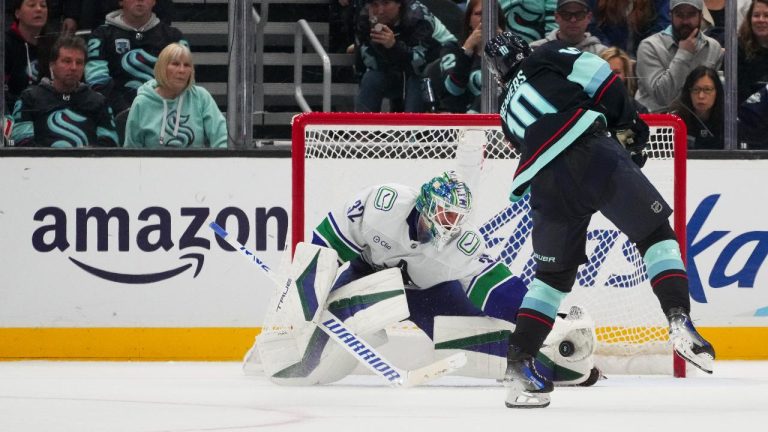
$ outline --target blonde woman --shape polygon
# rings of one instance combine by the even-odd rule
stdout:
[[[130,109],[125,129],[125,147],[151,148],[199,148],[204,147],[227,148],[227,133],[225,120],[209,92],[202,87],[194,85],[194,67],[191,53],[188,47],[177,43],[172,43],[162,50],[154,67],[155,79],[147,82],[140,87]]]
[[[608,62],[613,73],[617,75],[624,83],[628,94],[631,97],[637,111],[642,113],[646,113],[649,111],[637,101],[634,97],[636,90],[636,80],[634,72],[634,64],[627,53],[619,47],[610,47],[600,52],[600,57],[607,62]]]

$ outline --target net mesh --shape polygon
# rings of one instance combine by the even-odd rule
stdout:
[[[414,184],[438,170],[430,163],[452,161],[468,129],[478,129],[477,125],[465,126],[458,117],[455,125],[445,126],[445,118],[438,124],[405,124],[400,120],[388,125],[366,125],[362,116],[359,124],[353,121],[343,125],[307,124],[304,130],[305,174],[307,187],[304,205],[306,220],[305,237],[328,208],[343,193],[337,189],[352,181],[355,190],[379,180],[371,171],[383,171],[383,182],[410,175],[415,169]],[[670,368],[672,355],[667,342],[667,322],[651,289],[640,254],[628,238],[598,213],[589,226],[587,248],[588,262],[579,268],[576,285],[563,304],[563,309],[573,304],[584,306],[595,321],[598,335],[598,354],[614,356],[635,356],[645,354],[669,354]],[[474,220],[484,237],[489,254],[501,260],[527,283],[533,278],[535,268],[530,241],[532,225],[528,197],[512,204],[506,198],[518,155],[506,142],[497,121],[481,127],[486,137],[484,165],[481,186],[492,191],[475,201],[478,218]],[[648,123],[651,128],[650,147],[646,152],[650,160],[643,170],[671,204],[674,200],[674,127]]]

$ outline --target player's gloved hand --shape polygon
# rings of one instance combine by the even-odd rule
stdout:
[[[647,156],[643,151],[646,147],[650,132],[649,128],[645,122],[638,117],[634,120],[632,125],[628,129],[615,130],[615,136],[620,142],[630,153],[632,159],[638,166],[642,168],[647,160]]]

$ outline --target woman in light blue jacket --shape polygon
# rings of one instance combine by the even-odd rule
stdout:
[[[124,147],[145,148],[199,148],[203,147],[220,148],[227,148],[227,132],[225,119],[208,91],[202,87],[194,85],[194,66],[189,48],[177,43],[172,43],[162,50],[158,57],[154,70],[155,79],[147,82],[140,87],[130,109],[125,129],[125,138]]]

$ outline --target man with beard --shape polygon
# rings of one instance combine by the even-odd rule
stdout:
[[[670,0],[671,24],[668,28],[643,40],[638,47],[636,71],[639,78],[639,86],[635,98],[651,111],[663,111],[678,97],[688,74],[697,67],[703,65],[719,70],[723,56],[723,49],[715,39],[706,36],[701,32],[703,0]]]

